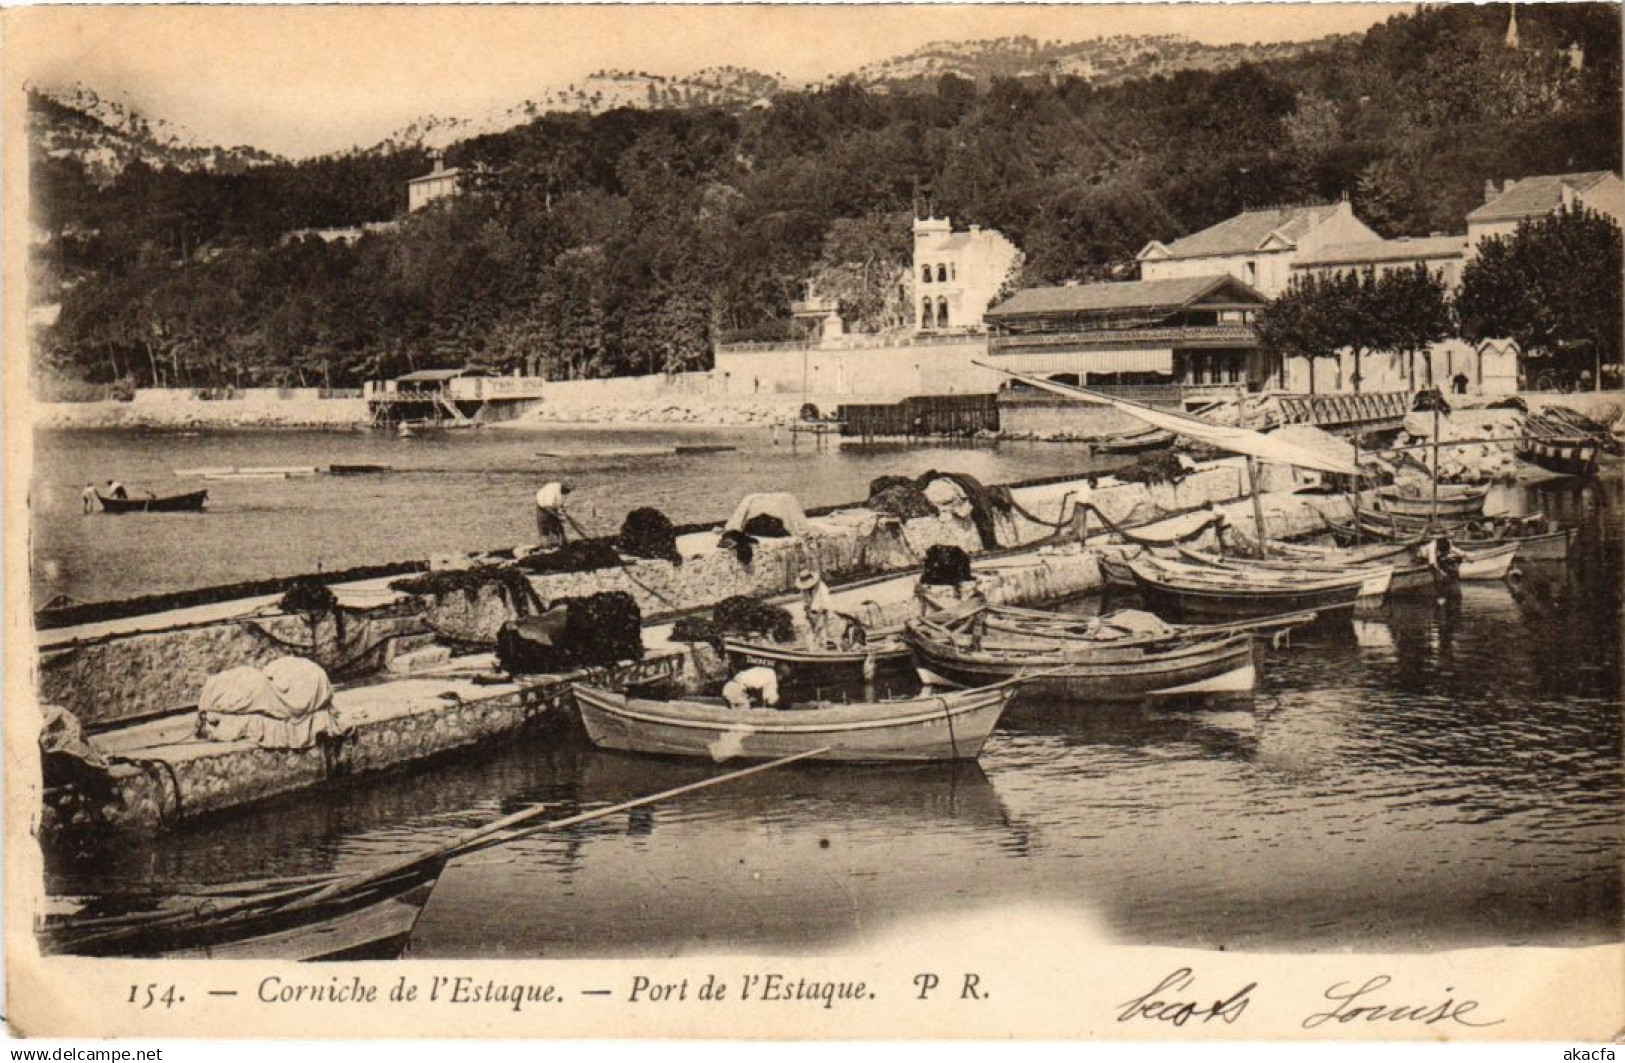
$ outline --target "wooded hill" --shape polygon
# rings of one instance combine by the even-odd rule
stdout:
[[[579,377],[706,367],[715,340],[778,336],[807,276],[880,260],[906,262],[910,210],[919,198],[957,223],[997,227],[1026,251],[1026,284],[1131,275],[1133,254],[1149,239],[1173,239],[1254,205],[1350,196],[1359,215],[1388,236],[1461,230],[1487,179],[1621,167],[1620,28],[1616,5],[1520,7],[1521,48],[1505,46],[1506,6],[1425,8],[1323,49],[1221,71],[1186,71],[1101,87],[1068,75],[975,82],[943,75],[926,91],[873,91],[853,81],[774,96],[771,106],[732,111],[692,107],[544,116],[520,128],[455,143],[446,161],[465,170],[469,192],[350,246],[278,238],[292,230],[399,218],[406,178],[429,167],[423,150],[351,155],[221,174],[134,166],[99,187],[73,157],[40,159],[32,174],[38,249],[34,301],[62,303],[59,322],[40,334],[44,377],[175,385],[299,383],[341,386],[414,368],[471,363]],[[1570,44],[1584,48],[1583,67],[1571,63]]]

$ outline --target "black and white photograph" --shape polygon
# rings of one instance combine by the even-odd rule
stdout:
[[[1622,351],[1621,5],[1582,3],[29,7],[5,12],[7,1018],[14,1036],[938,1037],[1612,1042],[1625,1027],[1625,570],[1625,355]]]

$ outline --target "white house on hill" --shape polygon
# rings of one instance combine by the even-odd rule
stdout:
[[[445,168],[444,157],[437,153],[434,158],[434,164],[430,173],[413,178],[408,181],[408,212],[415,212],[440,199],[457,195],[460,190],[460,170],[456,168]]]
[[[1582,206],[1610,217],[1618,224],[1625,225],[1625,185],[1618,174],[1608,170],[1572,174],[1534,176],[1516,180],[1507,180],[1499,190],[1493,181],[1485,182],[1485,203],[1467,214],[1467,240],[1471,251],[1489,237],[1513,235],[1519,223],[1553,213],[1562,207]]]
[[[1347,200],[1333,204],[1272,208],[1244,212],[1208,228],[1170,242],[1152,241],[1136,255],[1143,281],[1228,274],[1272,298],[1282,293],[1290,282],[1292,263],[1329,245],[1380,240],[1380,236],[1356,217]]]

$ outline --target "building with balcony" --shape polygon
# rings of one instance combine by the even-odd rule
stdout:
[[[914,219],[913,227],[914,245],[911,271],[917,332],[971,332],[983,329],[986,310],[1021,263],[1021,252],[998,231],[971,225],[967,231],[954,232],[949,218]]]
[[[1269,302],[1263,293],[1225,273],[1198,277],[1023,289],[988,312],[989,353],[996,365],[1092,387],[1131,388],[1143,397],[1156,394],[1175,402],[1217,394],[1227,395],[1282,386],[1282,368],[1278,360],[1261,351],[1253,324],[1254,315]]]
[[[1272,299],[1287,288],[1294,262],[1330,245],[1381,240],[1380,236],[1356,217],[1347,200],[1332,204],[1270,208],[1244,212],[1208,228],[1170,242],[1152,241],[1136,255],[1142,280],[1149,281],[1201,277],[1226,273]]]

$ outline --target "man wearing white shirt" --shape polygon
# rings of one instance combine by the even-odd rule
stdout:
[[[540,550],[554,550],[565,544],[565,531],[563,518],[564,496],[572,491],[569,483],[549,482],[535,494],[537,532]]]

